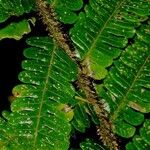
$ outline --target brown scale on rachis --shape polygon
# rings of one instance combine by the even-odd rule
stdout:
[[[94,84],[94,80],[90,75],[90,70],[89,65],[85,65],[89,63],[87,62],[81,61],[83,62],[80,62],[78,74],[78,87],[84,91],[87,101],[93,105],[94,110],[96,113],[100,121],[100,126],[97,126],[97,133],[100,137],[100,139],[104,144],[106,146],[111,150],[116,150],[120,149],[118,147],[117,140],[112,131],[112,127],[111,123],[108,118],[108,112],[105,110],[103,102],[100,100],[98,95],[95,89]]]
[[[103,108],[102,109],[103,105],[102,104],[98,102],[95,106],[94,104],[94,108],[97,115],[100,119],[100,124],[101,125],[97,126],[97,133],[100,137],[100,138],[104,144],[106,146],[111,150],[119,150],[118,142],[117,139],[112,131],[112,125],[109,119],[108,120],[108,115],[107,111]]]
[[[39,14],[42,18],[43,23],[45,24],[50,37],[51,35],[56,42],[70,57],[72,59],[77,63],[78,67],[78,79],[76,83],[79,89],[83,91],[88,102],[92,104],[95,111],[100,121],[100,126],[97,126],[97,132],[104,144],[105,145],[111,150],[119,150],[118,146],[117,141],[112,131],[112,128],[111,123],[108,118],[108,114],[104,107],[104,103],[100,100],[98,95],[95,89],[93,79],[91,76],[91,71],[89,66],[89,60],[86,60],[82,61],[78,59],[75,52],[75,48],[70,38],[67,33],[64,33],[64,32],[55,12],[52,6],[51,6],[46,2],[42,0],[36,0],[37,7],[39,12]]]
[[[36,2],[38,11],[39,11],[39,14],[42,18],[43,23],[45,24],[47,28],[45,29],[49,32],[49,36],[52,36],[53,38],[60,47],[73,59],[78,59],[76,58],[75,49],[72,42],[71,41],[68,35],[68,33],[64,33],[64,31],[62,29],[61,23],[59,22],[56,14],[53,8],[54,7],[50,7],[52,6],[50,5],[45,1],[41,0],[37,0]]]

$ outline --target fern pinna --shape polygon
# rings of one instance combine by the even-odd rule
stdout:
[[[63,0],[30,0],[26,1],[22,0],[12,1],[0,0],[0,9],[4,7],[6,11],[1,10],[3,14],[0,21],[3,22],[13,15],[17,16],[34,11],[38,13],[46,28],[52,38],[46,37],[32,37],[27,40],[29,47],[25,49],[24,54],[27,59],[23,61],[22,66],[24,70],[19,75],[19,80],[23,83],[13,88],[13,94],[15,98],[11,105],[11,112],[4,111],[0,120],[0,146],[2,150],[6,149],[11,150],[19,149],[62,150],[73,149],[70,144],[69,139],[76,130],[85,133],[87,128],[91,127],[91,121],[95,123],[101,144],[91,139],[87,138],[80,143],[80,149],[85,150],[91,149],[95,150],[106,149],[115,150],[123,148],[119,144],[117,136],[131,139],[126,146],[126,150],[148,150],[150,145],[149,129],[150,121],[144,116],[150,112],[149,97],[149,53],[150,23],[148,19],[150,14],[150,2],[147,0],[134,1],[128,0],[114,0],[110,1],[102,0],[90,0],[83,5],[84,1],[80,0],[75,1]],[[62,28],[61,22],[65,23],[74,24],[69,33],[65,33]],[[11,13],[6,13],[10,10]]]
[[[85,6],[85,13],[81,12],[79,15],[79,18],[73,29],[72,27],[70,34],[72,39],[80,53],[82,61],[82,64],[86,66],[86,72],[88,76],[92,76],[94,79],[99,80],[106,77],[107,73],[106,67],[110,66],[115,58],[119,56],[122,50],[129,44],[128,39],[135,37],[136,30],[141,24],[141,22],[146,21],[150,13],[148,9],[150,4],[149,2],[137,1],[112,1],[109,3],[105,1],[98,1],[90,0],[89,5]],[[110,118],[110,121],[105,120],[107,117],[104,112],[104,107],[101,102],[99,107],[96,106],[96,112],[100,112],[99,116],[101,121],[100,127],[98,127],[98,132],[101,136],[102,140],[110,149],[116,149],[116,146],[113,148],[112,145],[108,145],[111,143],[108,139],[112,137],[111,132],[108,132],[108,130],[111,130],[111,126],[113,129],[113,122]],[[116,88],[112,85],[110,88],[112,91]],[[130,135],[132,133],[129,127],[128,129],[123,132],[127,132],[129,128]],[[101,98],[102,94],[100,91],[99,95]],[[102,121],[103,115],[105,121]],[[111,105],[108,107],[113,107]],[[120,130],[123,131],[123,128]],[[104,124],[101,122],[105,122]],[[118,125],[121,126],[121,124]],[[112,81],[113,77],[111,80]],[[115,107],[114,110],[115,112]]]
[[[127,47],[125,52],[123,52],[119,60],[114,62],[114,67],[110,70],[109,74],[105,80],[104,79],[104,84],[103,89],[100,93],[101,95],[109,105],[110,109],[110,119],[113,125],[113,130],[119,135],[125,138],[129,138],[134,136],[136,132],[136,126],[141,125],[144,121],[144,114],[148,113],[150,112],[149,91],[149,75],[150,55],[149,57],[150,48],[149,50],[150,26],[146,25],[138,29],[134,44]],[[149,144],[148,139],[145,143]],[[135,143],[135,145],[138,150],[138,147]],[[144,136],[143,139],[147,139]],[[148,133],[143,133],[146,134]]]
[[[35,10],[35,1],[33,0],[25,0],[27,1],[23,0],[1,0],[0,3],[0,22],[2,22],[6,21],[9,17],[14,16],[19,16],[25,14],[23,13],[28,13],[32,11],[33,10]]]
[[[70,81],[74,79],[76,74],[76,66],[64,52],[54,44],[52,40],[47,37],[37,37],[28,39],[27,43],[32,46],[28,48],[24,51],[24,55],[29,59],[22,62],[22,66],[25,70],[19,74],[19,79],[25,84],[18,85],[13,89],[13,93],[16,98],[14,102],[12,103],[11,108],[12,113],[6,118],[8,126],[2,131],[7,133],[5,138],[10,139],[7,141],[3,141],[3,138],[1,134],[1,147],[8,149],[56,149],[54,150],[62,149],[66,150],[69,146],[69,135],[71,131],[71,127],[69,123],[73,116],[72,110],[66,111],[65,108],[74,100],[71,100],[74,94],[73,88],[71,86]],[[11,126],[11,131],[9,131],[9,126]],[[17,145],[15,144],[17,141]]]

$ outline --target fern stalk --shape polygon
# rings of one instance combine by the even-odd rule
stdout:
[[[100,134],[100,138],[104,144],[105,145],[111,150],[118,150],[118,146],[117,141],[113,133],[112,134],[111,124],[109,121],[107,112],[106,111],[104,108],[103,103],[99,100],[98,95],[96,92],[95,88],[90,76],[91,76],[91,71],[88,64],[89,63],[88,59],[87,59],[83,61],[79,61],[79,60],[75,52],[75,49],[70,39],[67,34],[63,33],[63,31],[61,29],[61,25],[58,20],[55,12],[52,6],[46,3],[46,1],[41,0],[37,0],[36,2],[39,13],[39,14],[42,18],[43,23],[47,26],[47,30],[49,33],[49,35],[53,37],[53,38],[56,42],[70,57],[72,59],[78,64],[78,85],[81,91],[82,90],[85,94],[86,98],[88,102],[92,104],[94,106],[94,110],[99,118],[101,125],[97,127],[97,132],[99,136]]]
[[[81,66],[80,64],[81,68],[79,68],[79,72],[78,79],[79,88],[83,90],[85,94],[87,101],[92,104],[97,115],[100,121],[100,126],[97,126],[97,133],[100,137],[100,138],[104,144],[106,146],[111,150],[116,150],[120,149],[118,147],[117,140],[114,134],[113,135],[111,124],[108,118],[108,114],[104,107],[103,102],[99,100],[99,98],[94,86],[92,79],[91,81],[90,73],[91,73],[90,69],[87,64],[89,63],[86,61],[84,61],[84,65],[82,62]]]
[[[45,29],[49,32],[49,36],[52,36],[53,38],[56,42],[72,59],[76,58],[75,50],[73,44],[72,46],[71,40],[70,40],[68,35],[62,31],[61,25],[57,19],[56,13],[55,12],[52,6],[50,5],[45,1],[41,0],[37,0],[36,2],[38,11],[39,11],[39,14],[42,18],[43,23],[45,24],[47,28]]]

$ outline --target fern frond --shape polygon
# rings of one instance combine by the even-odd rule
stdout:
[[[85,13],[80,13],[79,18],[76,24],[71,30],[70,34],[74,43],[75,43],[78,50],[85,64],[87,64],[91,71],[92,76],[96,79],[101,79],[105,77],[107,73],[106,68],[112,64],[114,58],[118,57],[122,49],[126,46],[128,42],[128,38],[132,38],[135,34],[135,27],[139,26],[142,21],[147,19],[150,12],[150,2],[141,0],[136,1],[128,0],[113,0],[108,1],[104,0],[89,0],[89,4],[85,8]]]
[[[19,79],[24,83],[17,86],[13,89],[13,94],[16,98],[11,105],[11,110],[12,112],[8,118],[8,125],[15,129],[13,133],[9,133],[9,130],[7,130],[11,137],[18,140],[18,144],[21,148],[23,150],[27,149],[26,145],[28,145],[28,149],[53,150],[59,150],[57,149],[66,150],[69,146],[69,138],[71,127],[69,121],[73,118],[73,113],[72,109],[68,109],[70,104],[74,103],[73,97],[74,95],[74,90],[70,82],[76,78],[76,64],[74,64],[70,58],[47,37],[34,37],[36,38],[31,38],[26,42],[31,46],[24,51],[24,55],[29,59],[23,61],[22,66],[25,70],[19,74]],[[7,148],[9,145],[6,145]]]
[[[77,12],[83,7],[83,0],[70,0],[72,1],[68,0],[47,0],[47,1],[55,10],[58,15],[59,20],[62,22],[66,24],[72,24],[76,22],[78,18]]]
[[[30,11],[35,9],[35,0],[1,0],[0,3],[0,23],[6,21],[9,17],[14,16],[19,16],[25,13],[29,13]]]
[[[150,63],[150,51],[149,47],[150,43],[149,41],[150,35],[149,25],[144,25],[137,33],[137,38],[135,39],[135,43],[128,47],[127,48],[122,54],[122,55],[119,60],[114,63],[115,67],[112,68],[104,82],[104,90],[105,91],[101,92],[101,95],[106,101],[109,105],[110,109],[110,120],[112,123],[114,127],[114,132],[123,137],[127,138],[132,137],[135,133],[136,129],[135,126],[140,125],[144,120],[144,113],[149,113],[150,111],[150,101],[149,103],[150,93],[149,89],[150,81],[150,77],[149,75],[150,71],[149,67]]]
[[[88,127],[89,129],[91,122],[91,121],[96,125],[98,125],[100,122],[98,117],[93,108],[93,105],[91,104],[86,103],[88,102],[84,102],[80,103],[77,103],[76,107],[74,109],[74,117],[72,121],[71,122],[74,128],[79,131],[81,132],[85,132]]]
[[[0,119],[0,134],[1,132],[0,137],[0,150],[4,149],[6,143],[8,140],[9,142],[8,137],[6,130],[6,121],[1,118]]]
[[[130,141],[126,146],[126,150],[140,150],[138,149],[143,150],[148,150],[150,146],[150,121],[148,118],[144,123],[140,130],[140,135],[135,135],[131,143]]]
[[[33,20],[33,24],[35,19],[36,18],[34,18],[27,20],[25,19],[19,22],[13,22],[11,23],[7,26],[1,29],[0,30],[0,40],[4,39],[5,38],[12,38],[16,40],[20,40],[23,36],[23,35],[27,34],[31,32],[31,28],[29,23],[31,19],[31,23]]]
[[[0,150],[4,150],[17,149],[23,150],[23,145],[22,143],[22,147],[18,142],[20,139],[14,136],[11,135],[15,134],[15,127],[14,129],[11,125],[7,124],[7,123],[4,119],[0,118],[0,134],[1,132],[0,137]],[[28,147],[29,146],[25,147],[28,148]],[[8,120],[8,115],[7,118]]]
[[[81,149],[84,150],[105,150],[105,148],[101,146],[97,143],[90,139],[87,139],[81,143],[80,144]]]
[[[84,133],[87,127],[88,129],[90,126],[90,121],[88,116],[85,110],[84,105],[85,104],[79,104],[75,107],[74,112],[74,117],[71,123],[72,123],[73,127],[79,131]]]

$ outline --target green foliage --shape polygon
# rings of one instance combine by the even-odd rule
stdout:
[[[80,144],[81,149],[84,150],[106,150],[104,148],[97,143],[90,139],[86,139],[85,141]]]
[[[134,0],[124,1],[115,0],[111,1],[101,0],[90,0],[88,5],[85,6],[85,13],[82,12],[79,14],[79,18],[74,28],[71,29],[71,36],[73,41],[76,45],[78,49],[82,59],[89,61],[90,66],[93,73],[93,77],[96,79],[100,79],[104,78],[107,73],[108,72],[104,69],[109,66],[113,63],[113,59],[117,58],[120,54],[121,50],[126,46],[128,42],[128,38],[132,38],[135,33],[135,27],[139,26],[141,21],[145,21],[150,13],[149,8],[149,2],[145,2],[142,0],[138,1]]]
[[[2,22],[6,21],[9,17],[14,16],[19,16],[25,13],[29,13],[31,10],[35,9],[35,0],[1,0],[0,3],[0,22]]]
[[[128,139],[129,143],[121,149],[132,150],[148,150],[150,146],[150,120],[145,116],[150,114],[150,47],[150,23],[149,19],[150,13],[150,0],[90,0],[86,3],[82,0],[47,0],[47,5],[51,5],[54,10],[50,13],[56,13],[56,18],[52,18],[54,26],[55,20],[63,22],[64,26],[67,24],[72,24],[69,35],[73,42],[79,59],[80,65],[75,61],[69,57],[65,50],[58,47],[57,40],[47,37],[40,36],[38,37],[29,37],[26,41],[28,46],[24,51],[24,55],[26,59],[22,63],[22,67],[23,71],[19,73],[18,77],[21,83],[13,88],[12,93],[15,98],[11,105],[11,111],[3,111],[0,120],[0,150],[66,150],[71,147],[69,139],[77,132],[86,133],[86,129],[91,127],[91,121],[98,130],[102,123],[102,118],[97,114],[104,110],[108,112],[108,116],[103,116],[111,122],[112,132],[120,137]],[[34,26],[39,18],[31,19],[33,13],[37,13],[36,0],[0,0],[0,23],[5,23],[13,16],[17,16],[14,18],[14,22],[8,22],[6,26],[0,30],[0,39],[7,38],[13,38],[20,41],[24,34],[28,34],[32,29],[29,23],[30,21]],[[94,85],[94,90],[90,92],[91,88],[86,87],[90,94],[98,94],[97,100],[102,106],[102,111],[93,101],[89,101],[86,93],[79,84],[79,80],[85,80],[85,83],[90,81],[85,77],[79,77],[80,71],[83,63],[87,69],[85,73],[91,80],[91,84]],[[108,149],[107,145],[99,144],[89,137],[85,137],[79,145],[82,150],[100,150]],[[22,17],[25,14],[30,14],[30,18]],[[19,22],[15,19],[21,17]],[[73,86],[74,82],[78,85]],[[53,38],[57,37],[57,33],[54,37]]]
[[[83,103],[78,103],[75,108],[74,111],[74,117],[72,121],[72,124],[75,129],[79,131],[84,133],[86,130],[86,129],[90,127],[90,118],[95,124],[99,124],[99,121],[97,116],[96,115],[95,111],[93,110],[93,106],[91,104]]]
[[[74,91],[71,87],[70,81],[75,78],[76,72],[76,66],[65,53],[56,46],[52,41],[52,40],[46,37],[33,37],[29,39],[28,38],[27,43],[32,46],[24,50],[24,54],[28,59],[22,62],[22,66],[25,70],[19,74],[19,79],[24,83],[16,86],[13,90],[13,93],[16,97],[15,101],[12,103],[11,108],[12,113],[7,117],[3,116],[7,119],[7,124],[12,128],[14,132],[10,131],[9,132],[9,128],[5,128],[5,133],[9,134],[9,138],[14,139],[12,146],[8,143],[5,144],[5,139],[1,141],[6,148],[7,149],[16,149],[14,142],[18,141],[19,148],[23,149],[27,143],[29,149],[63,149],[67,149],[69,145],[69,141],[68,139],[71,129],[69,122],[73,116],[73,110],[66,111],[67,104],[72,103],[72,98],[74,94]]]
[[[0,40],[4,39],[5,38],[12,38],[18,40],[19,40],[24,36],[22,35],[27,34],[31,32],[31,28],[29,22],[31,21],[29,20],[22,20],[22,21],[15,23],[14,22],[10,24],[4,28],[0,30]],[[33,21],[33,24],[35,19],[34,18],[30,20]]]
[[[150,120],[149,119],[145,120],[145,121],[139,132],[140,132],[140,135],[135,135],[133,138],[132,142],[131,142],[126,145],[126,149],[129,150],[136,150],[140,149],[141,150],[145,150],[149,149],[150,145],[150,129],[149,131],[150,125]]]
[[[46,0],[50,3],[49,4],[53,5],[53,6],[55,9],[56,13],[57,13],[60,20],[61,21],[64,23],[72,24],[78,19],[78,15],[75,13],[78,11],[82,8],[83,4],[83,0],[77,0],[79,1],[73,0],[69,1],[71,0]]]
[[[2,23],[7,20],[11,17],[13,16],[17,17],[22,15],[26,13],[29,13],[35,9],[35,0],[1,0],[0,3],[0,23]],[[33,25],[35,21],[29,18],[29,19],[30,20],[24,18],[22,21],[18,22],[14,22],[10,23],[11,24],[7,26],[2,29],[0,29],[0,39],[7,38],[13,38],[17,40],[21,39],[24,34],[28,34],[31,30],[29,22],[29,20],[32,21]]]
[[[109,74],[104,81],[104,86],[105,90],[103,92],[103,97],[109,104],[111,112],[110,113],[110,118],[115,127],[114,128],[115,132],[121,136],[128,138],[133,136],[135,132],[136,128],[133,126],[137,126],[139,125],[144,121],[144,117],[143,113],[149,113],[150,111],[150,101],[149,103],[150,95],[149,87],[150,83],[150,79],[148,75],[150,72],[149,67],[150,63],[150,59],[149,52],[150,52],[149,45],[150,43],[148,39],[150,38],[150,26],[148,25],[149,26],[144,26],[137,32],[137,36],[134,43],[126,48],[119,60],[115,61],[114,63],[114,67],[112,67],[109,73]]]

